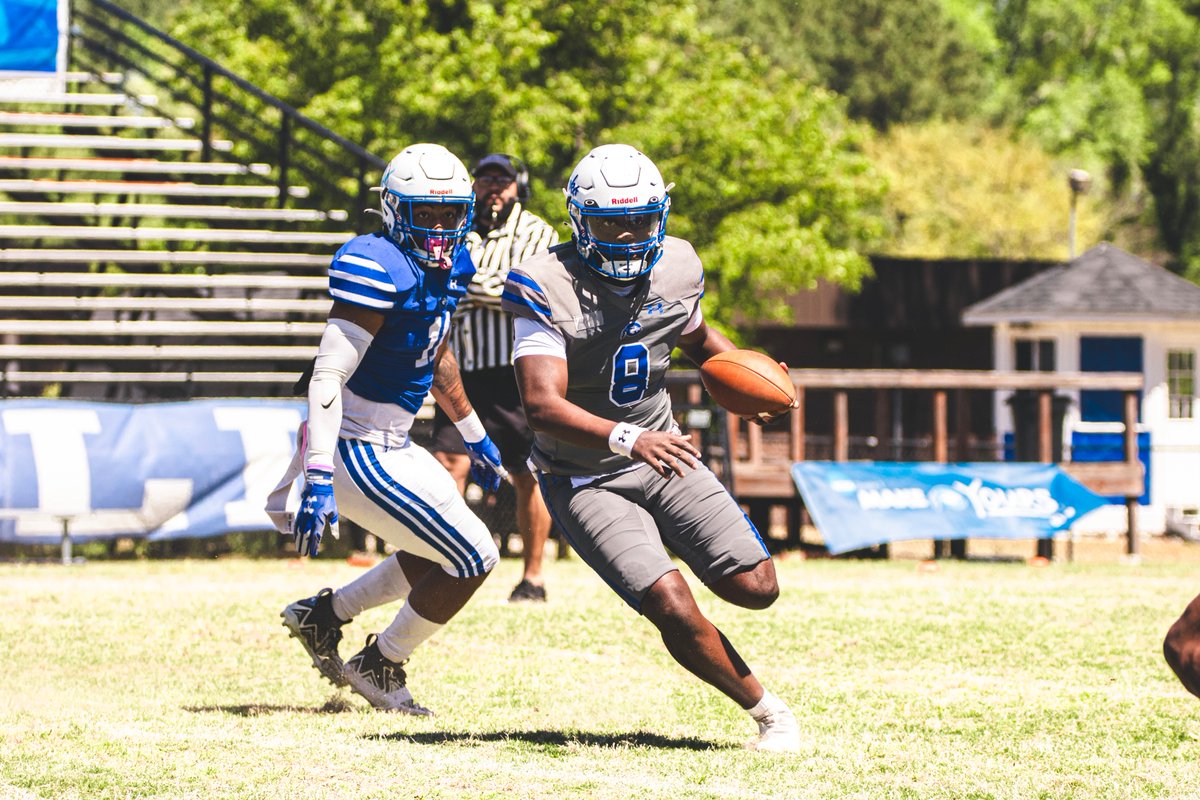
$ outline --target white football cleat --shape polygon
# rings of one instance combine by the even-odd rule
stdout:
[[[756,719],[760,734],[746,745],[750,749],[769,752],[799,752],[801,743],[798,723],[788,707],[781,704],[780,708],[769,711],[763,717]]]

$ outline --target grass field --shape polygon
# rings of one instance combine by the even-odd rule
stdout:
[[[632,613],[576,559],[548,564],[551,603],[543,607],[508,606],[504,599],[518,575],[518,562],[507,559],[462,614],[418,652],[408,669],[414,696],[439,714],[430,720],[373,713],[360,698],[322,683],[276,615],[287,602],[359,574],[342,560],[95,562],[70,567],[0,565],[0,797],[97,798],[1174,798],[1200,798],[1200,701],[1183,691],[1161,657],[1162,633],[1200,588],[1197,559],[1149,556],[1140,566],[1099,560],[1037,568],[1011,563],[944,563],[934,572],[909,559],[879,562],[780,560],[782,598],[765,613],[734,609],[701,592],[702,606],[738,647],[766,685],[792,703],[806,747],[799,756],[762,755],[740,748],[754,730],[748,716],[672,663],[649,625]],[[390,620],[391,611],[376,609],[350,626],[345,654]]]

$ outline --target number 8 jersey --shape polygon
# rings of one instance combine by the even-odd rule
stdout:
[[[703,267],[692,246],[681,238],[665,237],[663,255],[645,279],[634,281],[627,287],[607,283],[581,261],[573,242],[564,242],[510,270],[502,298],[503,308],[515,316],[531,319],[558,332],[565,341],[568,369],[567,400],[591,413],[608,420],[628,422],[651,430],[670,430],[674,424],[665,379],[672,352],[703,295]],[[629,457],[567,443],[536,431],[532,458],[541,471],[560,475],[588,475],[617,471],[634,463]]]

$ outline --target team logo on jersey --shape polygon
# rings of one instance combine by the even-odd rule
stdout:
[[[637,335],[641,331],[643,326],[636,321],[632,321],[622,330],[621,338],[626,338]]]

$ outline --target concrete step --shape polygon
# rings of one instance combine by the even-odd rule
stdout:
[[[29,248],[0,249],[0,263],[15,264],[28,268],[51,264],[76,264],[109,263],[126,265],[150,264],[192,265],[199,266],[280,267],[326,269],[331,261],[331,256],[299,253],[275,253],[207,251],[131,250],[114,250],[79,248],[55,249]]]
[[[349,232],[301,232],[234,228],[187,228],[45,225],[0,225],[0,239],[65,239],[85,241],[135,241],[139,242],[176,241],[239,243],[342,245],[354,235]]]
[[[23,127],[55,127],[66,128],[77,127],[143,129],[168,129],[172,128],[191,129],[195,126],[194,120],[185,117],[173,118],[150,116],[86,114],[78,113],[20,112],[0,110],[0,125]]]
[[[348,217],[347,212],[343,210],[322,211],[307,209],[251,208],[218,205],[203,205],[84,202],[30,202],[0,201],[0,213],[27,216],[102,216],[147,217],[190,219],[249,220],[300,222],[345,221]]]
[[[0,171],[62,170],[84,172],[155,173],[170,174],[239,175],[252,174],[264,177],[272,172],[272,166],[262,163],[242,164],[238,163],[190,161],[165,161],[152,159],[25,157],[0,155]]]
[[[0,148],[36,148],[83,151],[104,150],[116,150],[201,152],[204,144],[197,139],[139,138],[117,136],[7,132],[0,134]],[[234,145],[230,140],[213,140],[212,149],[219,152],[229,152]]]
[[[82,180],[20,179],[0,179],[0,191],[12,193],[77,193],[98,195],[172,196],[209,197],[278,198],[278,187],[270,185],[244,185],[200,184],[184,182],[150,182]],[[308,186],[288,186],[288,196],[299,198],[307,197],[309,193]]]

